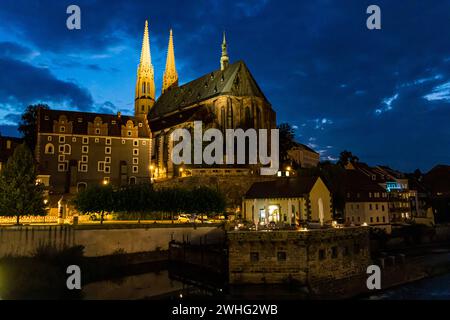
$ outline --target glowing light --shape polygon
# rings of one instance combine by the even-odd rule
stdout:
[[[291,167],[289,165],[286,169],[287,171],[291,171]]]
[[[103,180],[103,185],[107,185],[109,182],[108,180]]]
[[[183,172],[185,170],[183,168],[179,168],[179,172]]]
[[[361,225],[363,226],[367,226],[369,225],[365,222]]]

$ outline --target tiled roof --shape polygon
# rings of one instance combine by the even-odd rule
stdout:
[[[257,182],[252,185],[245,195],[245,198],[251,199],[282,198],[293,198],[302,197],[309,193],[319,177],[296,177],[294,178],[279,178],[273,181]]]
[[[73,111],[57,110],[50,110],[40,109],[39,126],[39,133],[52,133],[53,129],[54,121],[58,121],[61,115],[65,115],[70,123],[70,121],[72,122],[73,130],[72,134],[77,134],[84,135],[88,134],[88,122],[94,123],[95,117],[100,117],[103,124],[108,123],[108,136],[115,136],[120,137],[121,133],[122,125],[126,125],[128,120],[132,120],[135,126],[138,126],[138,136],[141,138],[149,138],[150,134],[148,126],[143,122],[146,122],[142,119],[131,116],[93,113]],[[139,122],[144,125],[139,126]],[[116,124],[112,124],[114,120]]]
[[[386,193],[384,188],[363,173],[359,171],[355,170],[346,170],[345,175],[342,182],[344,186],[346,201],[362,202],[366,202],[368,201],[372,202],[383,201],[383,202],[387,201],[387,198],[383,198],[381,194]],[[374,193],[379,193],[380,197],[375,199]],[[372,197],[369,197],[369,194],[372,194]]]
[[[200,102],[217,96],[229,94],[235,96],[253,96],[260,97],[267,101],[266,98],[248,69],[244,62],[240,61],[231,64],[224,70],[216,70],[181,86],[172,88],[159,97],[149,112],[149,119],[150,121],[169,114],[173,112],[180,111]]]

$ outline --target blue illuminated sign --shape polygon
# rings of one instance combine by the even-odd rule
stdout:
[[[387,182],[386,185],[386,190],[389,192],[393,190],[402,190],[403,188],[401,184],[397,182]]]

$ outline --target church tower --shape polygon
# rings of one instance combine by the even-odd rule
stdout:
[[[163,78],[162,94],[163,93],[173,87],[177,87],[178,85],[178,76],[175,63],[174,47],[173,40],[173,33],[171,28],[170,33],[168,47],[166,62],[166,66]]]
[[[225,33],[224,31],[223,36],[222,51],[222,55],[220,61],[221,65],[221,69],[222,71],[229,66],[229,59],[227,51],[227,46]]]
[[[145,27],[142,48],[140,62],[137,71],[137,80],[135,94],[135,116],[140,116],[147,115],[150,109],[153,105],[155,101],[155,93],[154,70],[153,66],[151,62],[151,58],[149,37],[148,26],[148,21],[145,21]]]

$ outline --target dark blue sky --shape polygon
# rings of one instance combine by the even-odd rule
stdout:
[[[25,105],[44,101],[54,108],[132,114],[135,80],[145,18],[149,20],[152,60],[155,68],[157,93],[160,93],[169,28],[174,29],[175,51],[180,82],[184,83],[219,68],[221,33],[226,29],[231,61],[244,60],[277,112],[278,122],[288,122],[295,126],[298,140],[321,152],[323,159],[335,159],[341,150],[348,149],[370,164],[386,164],[402,170],[427,169],[438,163],[450,163],[450,1],[371,1],[357,0],[283,1],[275,0],[225,1],[219,0],[167,1],[101,1],[63,0],[59,1],[1,0],[0,10],[0,131],[3,135],[17,134],[15,126]],[[69,31],[66,27],[66,7],[71,4],[80,5],[82,12],[82,31]],[[382,14],[382,30],[371,31],[366,28],[366,7],[371,4],[380,5]]]

